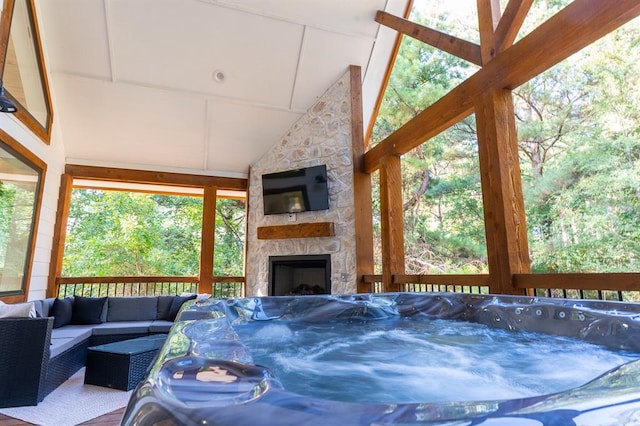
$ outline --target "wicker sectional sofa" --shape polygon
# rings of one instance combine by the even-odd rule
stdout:
[[[180,308],[185,301],[196,298],[192,296],[154,296],[90,298],[77,296],[73,298],[58,299],[53,298],[33,301],[37,318],[0,318],[0,408],[28,405],[37,405],[46,396],[86,364],[87,347],[158,333],[168,333]]]

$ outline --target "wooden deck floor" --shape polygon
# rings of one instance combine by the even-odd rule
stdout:
[[[115,426],[120,425],[121,420],[124,413],[125,408],[122,408],[89,421],[79,424],[82,426]],[[16,419],[6,416],[0,414],[0,426],[32,426],[32,424],[21,420]]]

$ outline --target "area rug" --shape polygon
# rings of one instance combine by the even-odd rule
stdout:
[[[8,408],[0,409],[0,413],[15,418],[38,425],[47,426],[72,426],[95,418],[126,406],[132,391],[127,392],[98,386],[84,384],[84,367],[56,389],[36,406]]]

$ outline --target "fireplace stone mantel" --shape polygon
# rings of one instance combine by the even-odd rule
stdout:
[[[312,223],[306,223],[290,225],[262,226],[257,228],[257,239],[273,239],[296,238],[330,237],[335,235],[333,222],[316,222]]]

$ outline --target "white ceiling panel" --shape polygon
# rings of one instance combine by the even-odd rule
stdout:
[[[37,3],[54,104],[54,125],[64,144],[66,157],[89,164],[219,174],[246,174],[249,165],[259,159],[318,98],[353,65],[362,66],[365,108],[371,111],[382,78],[393,43],[377,37],[395,34],[392,30],[381,31],[375,20],[376,10],[404,11],[407,0],[42,0]],[[224,76],[222,83],[213,77],[220,70]]]
[[[396,38],[397,33],[390,29],[382,28],[374,47],[375,51],[381,52],[377,54],[373,54],[366,70],[363,69],[363,80],[362,97],[364,125],[366,130],[368,128],[378,99],[379,94],[380,84],[383,80],[390,62],[392,53]]]
[[[287,106],[290,99],[303,30],[301,26],[246,13],[197,1],[118,0],[111,3],[110,18],[117,24],[112,25],[116,75],[118,79],[166,87],[174,87],[193,92],[210,94],[278,106]],[[214,70],[222,70],[226,77],[224,83],[217,83],[213,77]],[[150,15],[150,8],[155,12]]]
[[[383,80],[390,62],[393,50],[398,33],[396,31],[384,26],[380,26],[376,41],[367,68],[363,70],[363,82],[362,93],[363,115],[364,127],[365,131],[370,127],[373,113],[380,93],[380,85]],[[405,0],[388,0],[386,7],[386,11],[397,16],[404,16],[407,5]]]
[[[66,157],[86,160],[97,159],[102,162],[114,162],[126,164],[172,165],[172,167],[202,169],[203,163],[205,125],[205,106],[203,100],[182,94],[86,79],[56,76],[53,83],[61,88],[58,100],[64,113],[60,116]]]
[[[302,115],[296,113],[244,105],[239,105],[217,102],[210,102],[207,106],[209,127],[208,132],[209,147],[207,168],[213,170],[231,169],[235,172],[247,173],[249,165],[261,158],[267,151],[281,139],[284,134],[297,120]]]
[[[259,1],[253,0],[199,0],[207,3],[223,5],[249,11],[258,14],[298,23],[309,26],[331,30],[348,34],[357,34],[375,38],[378,26],[374,20],[376,10],[381,10],[385,8],[386,0],[263,0]],[[370,12],[363,14],[363,9]]]
[[[38,3],[39,11],[41,15],[40,24],[42,28],[44,43],[47,50],[49,63],[47,65],[50,71],[59,71],[89,76],[102,79],[111,79],[108,39],[105,18],[105,8],[102,0],[46,0]]]
[[[353,37],[327,31],[308,28],[305,34],[302,56],[292,102],[292,108],[306,110],[336,81],[347,71],[350,65],[360,65],[365,72],[374,41],[361,37]],[[340,45],[340,50],[334,47]]]

